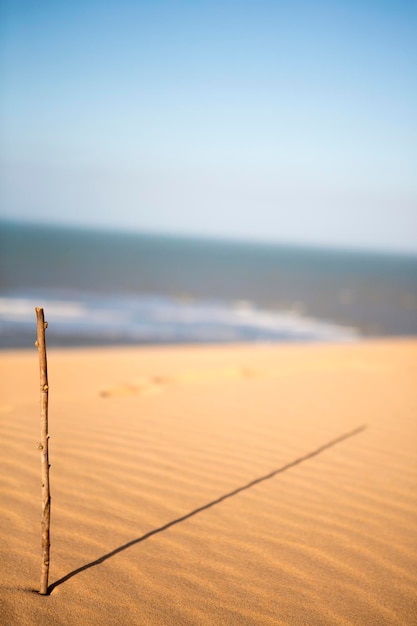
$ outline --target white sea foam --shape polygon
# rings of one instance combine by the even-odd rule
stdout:
[[[248,302],[237,303],[198,301],[181,301],[177,299],[157,296],[114,297],[92,297],[83,293],[71,298],[63,296],[59,298],[44,293],[37,295],[24,295],[0,298],[0,345],[21,345],[28,334],[33,335],[35,323],[34,306],[43,306],[49,324],[48,335],[56,345],[65,340],[66,344],[73,342],[111,343],[115,342],[138,343],[268,341],[351,341],[359,337],[355,329],[301,315],[293,311],[267,311],[257,308]]]
[[[29,298],[3,298],[0,298],[0,321],[8,320],[13,321],[17,319],[32,319],[34,314],[35,307],[39,305],[37,300]],[[86,310],[83,304],[79,302],[56,300],[48,300],[48,313],[56,318],[79,318],[86,314]]]

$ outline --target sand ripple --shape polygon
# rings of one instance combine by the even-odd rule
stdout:
[[[407,342],[364,343],[352,346],[203,348],[51,351],[49,362],[51,393],[50,413],[52,506],[51,596],[38,596],[39,553],[40,493],[36,384],[22,388],[21,383],[36,375],[36,353],[4,353],[0,355],[0,372],[7,384],[0,416],[3,435],[0,539],[1,551],[1,609],[6,625],[178,625],[408,625],[417,624],[417,516],[415,435],[417,343]]]

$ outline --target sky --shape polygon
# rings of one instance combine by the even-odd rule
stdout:
[[[200,0],[88,0],[67,2],[40,0],[2,0],[0,7],[0,67],[3,85],[0,96],[1,160],[0,218],[144,231],[417,252],[417,3],[403,0],[266,1]]]

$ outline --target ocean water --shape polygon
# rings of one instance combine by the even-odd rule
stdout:
[[[63,346],[128,344],[239,342],[352,341],[363,337],[417,335],[417,257],[412,256],[186,238],[7,223],[0,223],[0,347],[32,347],[36,334],[35,306],[43,306],[49,325],[47,335],[48,345]]]

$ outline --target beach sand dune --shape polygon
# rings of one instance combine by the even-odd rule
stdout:
[[[0,621],[8,626],[59,625],[268,625],[417,625],[417,340],[397,340],[338,345],[282,346],[236,346],[74,349],[49,351],[51,488],[52,492],[50,596],[38,595],[40,572],[40,532],[39,389],[37,350],[0,352],[0,419],[2,436],[0,522]]]

